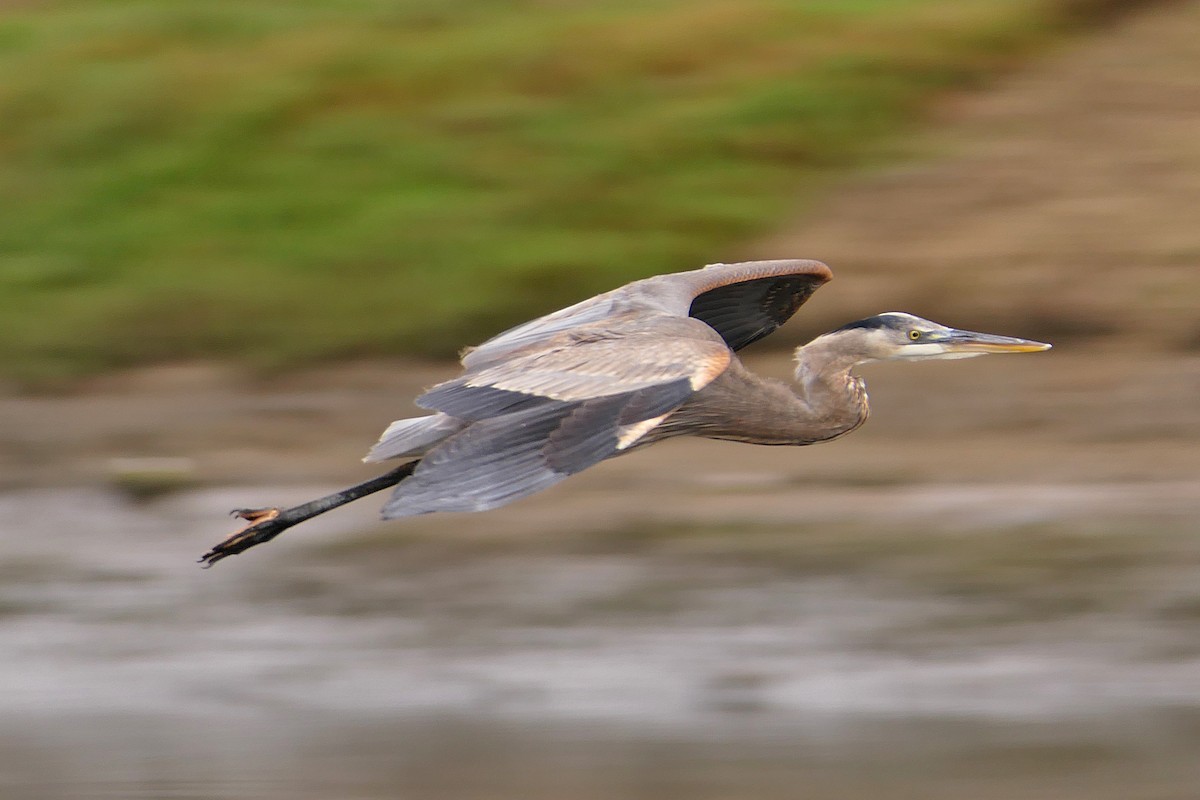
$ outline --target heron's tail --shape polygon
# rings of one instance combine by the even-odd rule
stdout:
[[[442,413],[393,421],[363,460],[368,463],[403,457],[418,456],[426,453],[432,448],[465,427],[467,422]]]

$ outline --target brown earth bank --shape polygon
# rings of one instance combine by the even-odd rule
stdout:
[[[722,442],[674,441],[604,464],[550,492],[564,497],[576,486],[599,480],[636,483],[702,482],[741,472],[771,482],[867,485],[978,481],[1060,482],[1081,481],[1165,481],[1200,478],[1200,354],[1163,354],[1067,345],[1044,354],[985,358],[950,363],[878,364],[862,368],[872,399],[872,418],[862,430],[835,442],[806,448],[764,448]],[[422,388],[455,374],[453,365],[374,362],[254,381],[220,368],[200,365],[150,369],[92,380],[80,392],[61,397],[0,397],[0,486],[12,488],[115,481],[142,458],[184,459],[174,466],[196,484],[354,482],[381,470],[358,461],[391,419],[422,413],[410,401]],[[791,367],[786,355],[769,353],[747,359],[755,371],[786,379]]]

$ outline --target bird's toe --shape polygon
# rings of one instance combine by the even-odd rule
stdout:
[[[251,525],[277,518],[282,511],[277,507],[267,507],[265,508],[243,508],[233,509],[230,513],[231,516],[246,520]]]

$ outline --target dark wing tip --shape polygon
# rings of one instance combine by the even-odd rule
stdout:
[[[833,277],[831,271],[822,262],[803,260],[778,260],[719,266],[727,270],[719,283],[695,295],[688,314],[704,322],[717,331],[731,348],[736,351],[770,334],[794,315],[801,305],[822,285]]]

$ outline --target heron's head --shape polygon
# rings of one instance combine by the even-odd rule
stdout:
[[[887,312],[851,323],[825,336],[834,338],[838,348],[861,357],[861,361],[939,359],[965,358],[994,353],[1010,353],[1033,352],[1050,349],[1050,344],[1025,339],[974,332],[952,328],[903,312]]]

